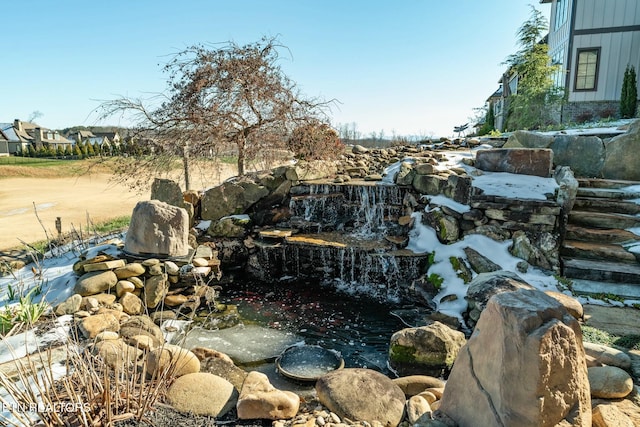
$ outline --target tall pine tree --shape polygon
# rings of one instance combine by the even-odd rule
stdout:
[[[506,129],[510,130],[523,129],[535,129],[554,123],[562,98],[561,89],[554,85],[552,77],[557,70],[557,66],[552,65],[548,52],[548,44],[542,41],[543,37],[547,30],[547,22],[542,13],[531,6],[531,16],[520,28],[518,32],[518,43],[521,48],[517,53],[508,57],[506,62],[518,76],[517,92],[510,97]]]
[[[636,116],[638,94],[637,91],[637,83],[635,67],[628,65],[625,70],[621,93],[620,108],[621,118],[632,118]]]

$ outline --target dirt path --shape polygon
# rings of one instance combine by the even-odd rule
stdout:
[[[57,217],[61,217],[63,234],[72,231],[72,225],[78,230],[87,226],[87,216],[93,223],[131,214],[133,208],[138,201],[148,199],[149,195],[139,195],[122,185],[111,183],[107,174],[86,176],[59,178],[9,178],[0,180],[0,250],[21,245],[20,240],[31,242],[46,239],[45,233],[35,214],[36,210],[44,226],[52,237],[57,235],[55,223]]]
[[[138,201],[149,199],[149,191],[139,194],[132,191],[124,185],[110,182],[108,174],[92,174],[73,177],[51,178],[10,178],[0,179],[0,250],[21,246],[20,240],[30,243],[47,239],[45,233],[35,214],[36,210],[44,226],[51,236],[57,236],[55,221],[58,216],[62,221],[62,233],[73,231],[72,225],[77,230],[87,228],[87,217],[94,223],[124,216],[131,215],[133,208]],[[217,183],[208,183],[207,187],[215,185],[233,175],[236,169],[231,164],[216,175]],[[204,185],[200,181],[195,185]]]

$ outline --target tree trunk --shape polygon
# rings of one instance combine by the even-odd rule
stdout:
[[[238,176],[244,176],[245,172],[245,142],[246,141],[242,140],[237,143],[238,153],[237,167],[238,169]]]
[[[190,165],[189,148],[189,144],[185,143],[183,147],[182,154],[183,166],[184,172],[185,186],[185,190],[190,190],[191,183],[190,174]]]

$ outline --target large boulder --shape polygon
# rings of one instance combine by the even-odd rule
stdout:
[[[413,178],[412,185],[417,192],[421,194],[437,195],[442,194],[443,189],[447,184],[447,177],[440,175],[423,175],[415,174]]]
[[[321,160],[317,160],[313,161],[299,161],[293,166],[295,174],[288,173],[291,171],[287,171],[287,179],[294,178],[292,181],[299,180],[313,180],[327,178],[335,176],[337,174],[338,168],[337,162]]]
[[[600,138],[596,136],[579,136],[557,135],[550,147],[553,151],[554,164],[557,166],[569,166],[576,176],[581,177],[600,177],[604,166],[605,154],[605,149],[604,144]]]
[[[638,166],[640,163],[640,120],[635,120],[630,126],[627,132],[613,138],[605,145],[606,153],[604,164],[602,172],[603,178],[625,180],[640,181],[640,169]]]
[[[236,405],[237,401],[238,393],[232,384],[226,380],[210,373],[195,372],[181,376],[174,381],[167,391],[167,401],[172,407],[180,412],[202,416],[219,417],[224,415],[228,412]]]
[[[553,159],[553,152],[549,149],[521,148],[504,148],[498,149],[477,150],[475,165],[480,170],[495,172],[503,172],[517,174],[530,175],[544,177],[549,177],[551,174]]]
[[[150,200],[158,200],[177,207],[184,208],[188,213],[190,220],[190,225],[194,215],[194,204],[186,201],[182,191],[178,183],[169,179],[159,178],[155,178],[152,184]],[[197,193],[192,191],[190,194],[190,200],[199,201]]]
[[[629,395],[634,389],[633,379],[627,372],[620,368],[613,366],[602,366],[600,367],[592,367],[588,368],[588,378],[590,386],[591,396],[595,398],[614,399],[623,398]]]
[[[552,297],[562,304],[572,316],[578,320],[582,320],[584,316],[584,309],[582,305],[579,300],[571,296],[555,291],[549,290],[544,293]],[[587,343],[585,343],[585,351],[586,349]]]
[[[319,401],[329,409],[341,418],[348,418],[354,421],[366,421],[372,425],[376,421],[386,427],[393,427],[398,425],[403,418],[406,399],[403,391],[388,377],[376,371],[359,368],[349,368],[333,371],[321,377],[316,383],[315,387]]]
[[[241,181],[229,181],[208,190],[203,195],[201,201],[201,219],[215,221],[227,216],[242,214],[246,212],[248,208],[255,204],[263,198],[269,195],[269,190],[264,186],[248,180]]]
[[[460,352],[448,379],[439,409],[454,420],[460,427],[490,426],[519,427],[555,426],[576,426],[591,427],[591,406],[585,354],[582,344],[582,334],[578,321],[569,314],[560,303],[537,289],[500,293],[491,298],[482,314],[468,343]]]
[[[157,200],[138,202],[133,211],[128,231],[126,237],[124,251],[135,254],[154,254],[175,257],[187,255],[190,248],[188,243],[189,229],[189,218],[186,210]]]
[[[238,183],[244,190],[243,196],[246,206],[249,207],[268,195],[270,193],[269,189],[264,186],[254,182],[250,181],[242,181]]]
[[[457,331],[442,323],[437,321],[430,325],[412,328],[406,328],[393,334],[390,341],[389,354],[389,364],[402,375],[407,375],[421,373],[438,374],[450,370],[461,348],[467,342],[464,333]]]
[[[548,148],[553,141],[553,137],[536,132],[519,130],[511,134],[502,148]]]
[[[620,368],[626,370],[631,369],[632,363],[630,356],[626,352],[600,344],[592,343],[584,343],[585,352],[589,356],[595,359],[597,363]]]
[[[148,371],[151,376],[158,376],[165,372],[174,377],[180,377],[192,373],[200,372],[200,361],[192,352],[176,345],[164,344],[164,345],[151,351],[147,356],[147,363]]]
[[[150,200],[158,200],[177,207],[184,207],[184,200],[181,188],[180,188],[179,184],[172,180],[161,178],[155,178],[151,187],[151,193]]]
[[[201,218],[204,220],[210,220],[214,221],[226,216],[243,213],[245,208],[244,193],[244,188],[233,182],[226,182],[218,186],[211,188],[204,193],[201,200]]]
[[[469,284],[466,297],[469,307],[469,320],[472,325],[477,322],[488,301],[495,295],[504,292],[509,292],[521,289],[534,289],[534,287],[523,281],[516,273],[504,270],[496,271],[478,274]]]
[[[254,371],[249,373],[244,381],[237,404],[238,419],[268,419],[273,420],[293,418],[297,414],[300,403],[300,398],[294,392],[278,390],[271,385],[266,375],[260,372]]]

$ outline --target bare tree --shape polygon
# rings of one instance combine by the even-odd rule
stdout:
[[[41,111],[37,110],[33,111],[33,113],[32,111],[27,120],[29,122],[33,122],[39,118],[40,118],[44,115],[43,114]]]
[[[194,45],[175,55],[163,68],[168,76],[166,93],[160,95],[160,105],[152,109],[142,101],[123,97],[118,99],[104,102],[99,106],[101,119],[126,112],[133,112],[136,119],[136,135],[142,135],[153,144],[155,151],[180,156],[183,162],[186,189],[190,186],[190,160],[196,156],[208,156],[230,146],[236,149],[238,174],[244,175],[247,162],[266,149],[285,148],[288,136],[294,128],[309,122],[324,119],[332,101],[304,98],[293,81],[286,76],[278,64],[280,56],[279,51],[286,48],[275,38],[262,38],[260,41],[242,46],[229,42],[214,46]]]

